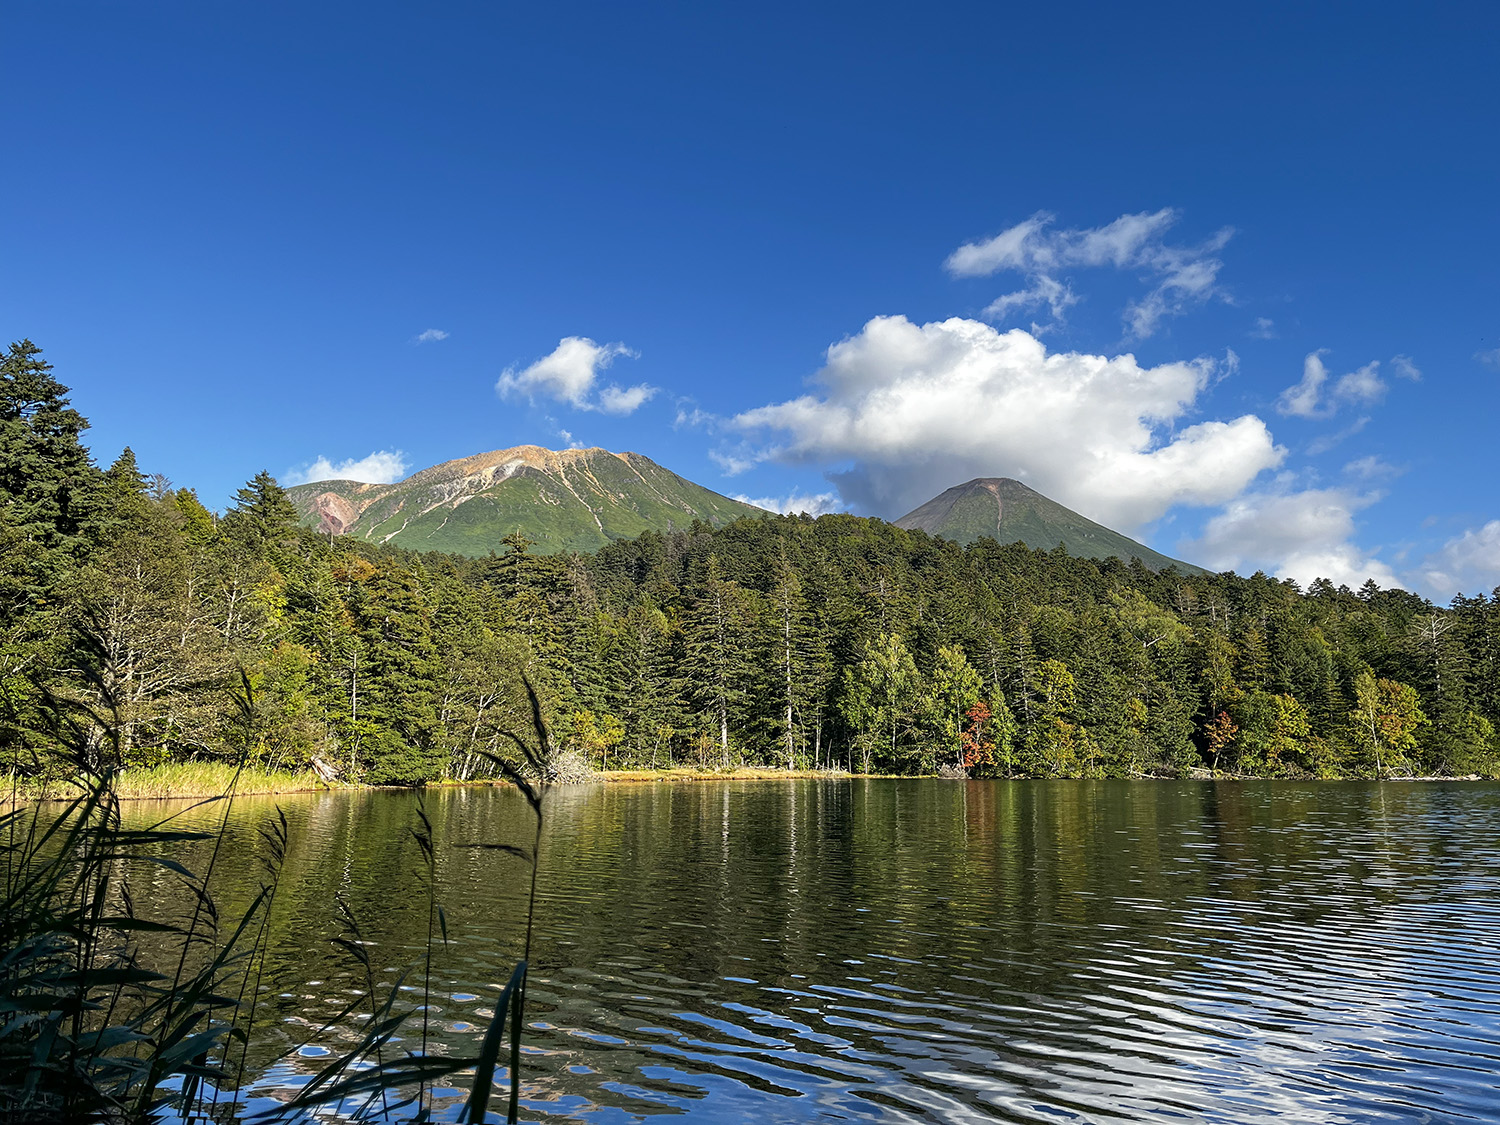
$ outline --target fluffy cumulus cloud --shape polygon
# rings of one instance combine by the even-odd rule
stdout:
[[[894,316],[874,318],[856,335],[832,347],[817,381],[821,392],[743,412],[729,422],[747,438],[745,447],[721,454],[721,464],[770,459],[793,464],[848,466],[830,477],[844,502],[857,509],[895,518],[958,482],[981,476],[1011,476],[1109,526],[1136,533],[1175,504],[1215,506],[1240,495],[1257,475],[1280,464],[1285,454],[1255,415],[1179,427],[1219,367],[1208,359],[1143,367],[1129,354],[1112,357],[1049,350],[1031,334],[958,318],[922,325]]]
[[[552,352],[523,368],[507,368],[496,383],[496,390],[502,397],[547,398],[566,403],[578,409],[622,415],[630,414],[656,393],[656,388],[643,384],[623,388],[614,384],[600,384],[600,374],[621,356],[635,358],[639,355],[622,343],[599,344],[588,337],[564,337]]]
[[[1486,593],[1500,586],[1500,520],[1492,520],[1477,529],[1470,529],[1449,540],[1441,550],[1427,558],[1420,567],[1419,576],[1421,583],[1435,593],[1449,596],[1461,592],[1472,594]]]
[[[293,485],[330,480],[346,480],[382,484],[395,482],[404,478],[409,468],[403,452],[381,450],[359,459],[347,459],[336,463],[321,455],[308,465],[290,470],[284,475],[288,484]]]
[[[794,492],[783,498],[771,497],[754,498],[741,494],[734,495],[734,499],[770,511],[786,515],[806,514],[814,517],[843,510],[844,506],[833,491],[814,494]]]
[[[1179,548],[1202,565],[1221,570],[1231,569],[1244,573],[1262,570],[1306,584],[1320,577],[1356,588],[1371,577],[1382,586],[1401,585],[1396,575],[1385,563],[1354,545],[1355,514],[1380,498],[1380,493],[1340,487],[1291,491],[1284,480],[1280,489],[1252,492],[1233,500],[1208,521],[1200,538],[1182,543]]]
[[[1153,284],[1147,293],[1124,310],[1124,322],[1130,334],[1141,339],[1154,333],[1162,321],[1222,294],[1217,280],[1223,264],[1217,255],[1233,234],[1227,227],[1197,246],[1168,245],[1164,236],[1180,217],[1176,209],[1125,215],[1104,226],[1084,229],[1055,229],[1052,214],[1039,213],[989,239],[962,245],[948,257],[944,267],[955,277],[978,277],[1010,272],[1025,278],[1025,287],[997,297],[984,312],[996,321],[1018,313],[1045,309],[1059,322],[1078,298],[1064,275],[1072,269],[1107,268],[1139,272]]]

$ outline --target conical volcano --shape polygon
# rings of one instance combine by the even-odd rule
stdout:
[[[951,488],[897,520],[897,527],[917,529],[965,544],[985,536],[1002,543],[1022,542],[1030,548],[1048,550],[1062,544],[1072,555],[1100,559],[1116,556],[1127,562],[1134,557],[1155,572],[1172,566],[1185,573],[1202,574],[1202,569],[1161,554],[1128,537],[1084,517],[1012,478],[978,478]]]

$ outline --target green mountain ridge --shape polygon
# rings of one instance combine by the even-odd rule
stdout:
[[[978,478],[951,488],[893,522],[900,528],[923,531],[967,545],[984,536],[1002,543],[1022,542],[1029,548],[1047,550],[1063,545],[1074,556],[1099,559],[1115,556],[1127,562],[1134,557],[1153,572],[1175,567],[1182,573],[1195,575],[1208,573],[1201,568],[1164,555],[1071,510],[1012,478]]]
[[[701,520],[717,528],[743,516],[765,516],[765,510],[724,496],[681,477],[638,453],[615,453],[599,448],[555,451],[529,445],[479,454],[439,464],[392,484],[373,484],[344,480],[312,482],[287,489],[305,524],[331,534],[352,536],[413,549],[479,557],[501,548],[505,536],[517,531],[534,541],[536,553],[593,552],[618,539],[631,539],[650,529],[665,533]]]

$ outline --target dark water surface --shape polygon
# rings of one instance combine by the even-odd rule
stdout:
[[[527,1023],[525,1118],[619,1124],[667,1114],[692,1122],[1344,1122],[1500,1121],[1500,786],[1485,784],[1342,784],[835,780],[590,786],[554,792],[548,817]],[[361,981],[328,940],[339,932],[334,897],[342,895],[360,919],[385,982],[419,960],[428,925],[411,794],[362,792],[278,798],[292,828],[271,983],[262,1011],[260,1091],[296,1084],[356,1033],[352,1027],[323,1032],[303,1055],[279,1059],[347,1005]],[[437,1048],[471,1053],[523,940],[524,865],[502,853],[452,845],[528,839],[526,809],[510,790],[431,791],[425,801],[438,836],[439,888],[452,942],[435,963],[430,1017]],[[232,904],[255,880],[255,828],[276,806],[261,798],[237,804],[222,894]],[[438,1117],[456,1115],[460,1090],[438,1099]]]

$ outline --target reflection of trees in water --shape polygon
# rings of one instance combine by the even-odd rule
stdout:
[[[1495,790],[1413,786],[842,779],[598,786],[555,790],[549,812],[528,1018],[527,1094],[580,1114],[603,1104],[644,1112],[641,1101],[606,1083],[625,1083],[679,1099],[707,1096],[683,1076],[709,1072],[753,1089],[796,1088],[860,1059],[871,1074],[840,1079],[850,1090],[899,1081],[923,1083],[926,1069],[948,1067],[1051,1105],[1069,1080],[1046,1052],[1090,1068],[1110,1066],[1090,1036],[1158,1066],[1175,1066],[1136,1024],[1180,1020],[1197,1052],[1219,1048],[1195,995],[1249,958],[1263,974],[1274,954],[1291,974],[1314,970],[1321,954],[1304,942],[1339,942],[1341,932],[1390,926],[1387,908],[1441,893],[1497,818]],[[426,902],[415,891],[410,794],[358,792],[282,799],[292,828],[257,1046],[261,1065],[339,1009],[359,984],[331,947],[340,893],[360,917],[384,982],[417,960],[426,932]],[[434,976],[438,1047],[471,1049],[522,942],[521,864],[505,855],[442,845],[515,839],[527,827],[523,802],[507,790],[463,789],[427,793],[438,849],[438,897],[448,908],[451,945],[439,951]],[[250,860],[257,822],[274,803],[245,800],[232,831],[239,871],[218,890],[229,914],[256,886]],[[1159,1010],[1135,1007],[1134,988],[1160,997]],[[338,1027],[325,1036],[332,1047],[357,1031]],[[171,899],[174,884],[157,879],[151,894]]]

